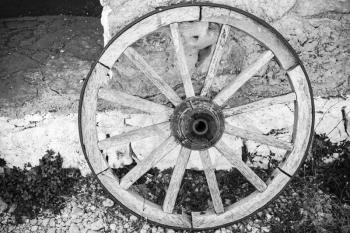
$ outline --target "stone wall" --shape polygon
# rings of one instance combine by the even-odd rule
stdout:
[[[28,162],[35,165],[48,148],[63,154],[65,167],[79,167],[85,173],[89,172],[79,144],[77,121],[77,109],[80,90],[91,65],[111,37],[126,24],[156,7],[179,2],[174,0],[123,0],[101,1],[103,8],[102,19],[82,17],[36,17],[0,20],[0,157],[4,157],[11,166],[21,166]],[[233,5],[252,13],[266,20],[282,33],[296,50],[304,63],[309,74],[315,94],[316,114],[316,132],[328,134],[333,141],[349,139],[350,119],[350,71],[350,46],[348,40],[350,36],[350,1],[330,0],[296,0],[270,1],[260,0],[238,1],[218,0],[214,2]],[[227,62],[219,72],[222,82],[215,82],[214,89],[218,90],[231,78],[253,60],[259,48],[245,35],[235,32],[235,43],[229,43],[225,58]],[[173,64],[173,53],[157,53],[151,52],[153,48],[169,49],[169,41],[159,39],[168,33],[162,30],[158,35],[151,38],[158,47],[154,47],[147,39],[138,42],[137,46],[140,52],[145,48],[144,56],[163,74],[168,71],[164,78],[177,89],[179,82]],[[287,91],[282,77],[272,64],[251,82],[248,88],[243,88],[238,94],[236,102],[249,101],[249,96],[277,94]],[[145,121],[143,115],[135,113],[123,114],[115,110],[107,110],[99,112],[98,119],[100,128],[99,135],[103,137],[112,132],[151,123],[152,119]],[[138,90],[141,96],[161,101],[155,87],[137,82],[142,75],[134,70],[127,61],[121,61],[122,66],[115,73],[122,81],[115,83],[117,87],[132,92]],[[277,120],[266,120],[262,131],[268,132],[274,129],[282,129],[290,127],[291,122],[283,121],[284,117],[291,114],[290,106],[274,106],[266,111],[259,111],[249,116],[253,125],[261,123],[263,117],[273,119],[278,116]],[[192,32],[203,32],[200,47],[187,49],[192,53],[191,67],[197,69],[196,77],[202,77],[207,65],[208,55],[203,56],[203,49],[215,42],[209,35],[217,35],[217,28],[208,33],[206,29],[207,25],[197,24]],[[117,154],[110,158],[112,165],[117,166],[130,163],[130,157]],[[269,153],[269,149],[252,143],[248,145],[250,152]],[[200,56],[204,57],[200,65],[196,64]],[[123,148],[126,154],[130,153],[129,148]],[[134,150],[145,145],[135,145]],[[237,141],[236,146],[242,145]],[[198,164],[193,160],[192,165]],[[268,84],[274,88],[267,88]],[[243,97],[248,96],[248,100]]]
[[[214,0],[215,3],[224,4],[242,9],[259,17],[267,21],[281,33],[289,42],[298,53],[305,65],[311,80],[315,96],[329,97],[330,96],[345,96],[350,94],[350,62],[349,58],[350,18],[350,1],[344,0],[276,0],[269,1],[261,0]],[[104,38],[105,44],[122,28],[126,25],[142,15],[159,7],[187,1],[175,0],[147,0],[143,1],[131,0],[100,0],[103,7],[101,22],[104,28]],[[247,47],[247,40],[242,40],[242,43],[238,43],[230,42],[235,47],[231,54],[226,55],[235,58],[234,64],[228,64],[235,66],[239,70],[252,60],[256,51]],[[200,45],[194,43],[193,47],[197,49],[189,48],[185,49],[190,52],[187,57],[190,64],[193,68],[195,62],[190,62],[197,59],[196,53],[200,53],[202,48],[206,47],[215,42],[215,39]],[[191,28],[190,33],[197,30],[199,34],[203,29],[203,25],[195,25]],[[165,57],[153,57],[154,64],[161,64]],[[255,94],[260,94],[269,90],[265,88],[259,88]],[[222,75],[231,74],[232,68],[221,73]],[[270,83],[274,77],[267,76],[267,82]],[[146,43],[141,45],[145,48],[152,46]],[[206,38],[210,37],[208,33],[200,36]],[[187,32],[183,30],[183,36],[185,37]],[[261,81],[254,84],[261,86]]]

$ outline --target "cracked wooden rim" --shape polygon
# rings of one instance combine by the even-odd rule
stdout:
[[[106,47],[99,59],[92,68],[85,82],[81,95],[79,110],[79,122],[80,138],[84,153],[91,169],[103,186],[115,199],[132,212],[153,222],[167,227],[198,230],[221,227],[246,218],[266,205],[282,191],[304,160],[312,139],[314,119],[313,101],[309,80],[301,63],[289,45],[273,28],[263,21],[238,9],[222,5],[203,3],[177,5],[161,8],[142,17],[130,24],[117,34]],[[227,207],[223,205],[208,150],[202,150],[200,154],[214,208],[203,213],[192,212],[191,215],[172,213],[191,150],[185,147],[181,147],[165,199],[162,206],[149,201],[127,189],[170,151],[181,145],[169,132],[170,124],[169,119],[175,109],[105,87],[111,75],[110,69],[120,56],[126,56],[167,98],[175,107],[183,101],[173,89],[162,79],[139,53],[130,46],[139,39],[162,27],[170,27],[177,58],[179,72],[183,82],[186,98],[195,96],[189,72],[185,60],[184,51],[179,30],[179,22],[203,21],[222,24],[221,30],[200,96],[206,96],[210,89],[231,27],[244,31],[264,45],[266,49],[256,61],[240,73],[237,78],[219,92],[211,101],[222,107],[224,116],[226,117],[279,103],[295,103],[293,137],[291,141],[284,141],[249,130],[236,127],[225,122],[225,133],[282,149],[286,151],[285,159],[273,173],[267,182],[262,181],[254,172],[222,139],[213,146],[256,188],[255,192]],[[99,141],[97,137],[96,122],[97,98],[100,98],[153,114],[163,114],[165,121],[161,123],[134,130]],[[226,103],[236,91],[273,58],[277,61],[287,74],[294,92],[266,99],[233,108],[224,108]],[[139,161],[137,165],[119,180],[114,174],[100,151],[113,145],[126,143],[168,131],[168,137],[143,160]]]

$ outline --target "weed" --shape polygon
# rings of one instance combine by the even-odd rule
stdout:
[[[74,183],[78,181],[80,174],[79,170],[75,169],[66,169],[62,168],[63,160],[59,153],[55,155],[55,154],[52,150],[48,150],[46,154],[41,158],[38,166],[32,167],[28,164],[22,169],[15,167],[6,172],[4,177],[0,179],[0,196],[8,203],[13,203],[17,204],[14,214],[19,222],[22,216],[33,217],[35,216],[43,210],[50,210],[56,214],[64,205],[65,200],[63,196],[71,194]]]

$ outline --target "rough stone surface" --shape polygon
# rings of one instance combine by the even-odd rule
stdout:
[[[346,13],[348,8],[348,1],[319,1],[294,1],[280,1],[276,3],[272,1],[257,1],[251,2],[231,1],[231,5],[236,3],[239,8],[244,9],[267,20],[270,18],[265,15],[276,15],[268,21],[286,38],[299,55],[305,65],[312,83],[315,96],[327,97],[332,96],[347,96],[350,92],[350,80],[347,74],[350,70],[350,56],[348,39],[350,35],[349,25],[350,21],[350,16]],[[218,33],[219,28],[205,23],[182,23],[180,27],[185,47],[187,61],[192,74],[195,91],[198,92],[209,64]],[[183,93],[180,79],[177,74],[172,42],[169,30],[164,28],[157,31],[136,42],[134,46],[166,81],[179,93]],[[221,89],[242,70],[256,59],[261,48],[254,40],[237,30],[232,30],[230,38],[226,46],[222,61],[222,65],[217,72],[219,76],[214,84],[214,91]],[[272,64],[259,74],[257,79],[250,80],[248,85],[244,87],[237,93],[236,98],[233,102],[242,102],[254,99],[254,96],[278,95],[291,90],[286,79],[285,74],[278,69],[276,64]],[[105,43],[118,31],[132,19],[136,19],[145,10],[162,4],[169,4],[169,1],[142,1],[139,12],[130,7],[135,2],[131,1],[103,1],[104,9],[109,12],[107,16],[102,17]],[[118,81],[113,85],[130,93],[137,92],[139,96],[148,97],[157,95],[159,101],[164,101],[156,88],[145,80],[142,74],[130,64],[129,60],[121,57],[115,67],[115,76]],[[266,8],[285,13],[281,14],[267,10],[258,11]],[[313,12],[315,8],[324,10],[317,13]],[[307,11],[310,15],[300,12],[301,9]],[[197,40],[193,43],[193,36],[197,36]],[[246,3],[252,9],[247,9]],[[119,17],[122,13],[126,17]]]
[[[296,50],[305,66],[312,84],[313,91],[315,96],[321,96],[325,97],[334,96],[344,96],[350,93],[350,80],[349,76],[350,68],[350,44],[348,38],[350,38],[350,14],[339,14],[332,13],[312,18],[304,18],[293,15],[286,16],[273,24],[289,41],[293,48]]]
[[[166,5],[182,1],[165,0],[129,1],[106,0],[101,2],[104,7],[102,16],[103,30],[97,18],[71,17],[66,16],[13,19],[0,20],[0,155],[8,160],[10,165],[21,166],[28,162],[35,166],[47,149],[52,149],[63,154],[65,167],[79,167],[85,175],[89,170],[80,147],[77,126],[77,109],[80,90],[92,63],[97,57],[103,46],[120,28],[137,17],[161,5]],[[349,1],[332,0],[308,1],[295,0],[275,1],[233,1],[217,0],[218,3],[232,4],[250,12],[270,22],[290,43],[300,56],[309,74],[315,95],[316,113],[316,132],[329,134],[333,142],[349,138],[349,119],[350,112],[349,95],[350,74],[349,44],[350,30]],[[168,30],[162,29],[137,42],[134,46],[161,75],[180,95],[184,95],[176,69],[172,45]],[[197,24],[193,26],[180,25],[182,36],[186,38],[185,45],[191,70],[194,76],[194,88],[198,92],[213,50],[207,48],[215,44],[219,28],[214,25]],[[249,37],[238,31],[233,31],[223,57],[222,66],[218,71],[219,77],[213,85],[214,92],[218,91],[254,60],[261,47]],[[290,88],[282,71],[274,63],[262,71],[237,93],[232,104],[245,103],[257,98],[289,92]],[[132,112],[122,112],[114,107],[103,105],[98,117],[100,139],[127,130],[157,122],[157,119],[146,118],[143,114]],[[115,72],[114,87],[153,100],[165,103],[165,99],[125,58],[121,58]],[[249,115],[252,125],[261,123],[260,129],[267,133],[272,129],[288,129],[290,122],[281,123],[292,111],[286,106],[273,106],[267,111],[258,111],[254,114]],[[132,151],[142,158],[148,154],[157,139],[153,138],[139,143],[133,143],[131,152],[129,147],[113,148],[104,154],[110,155],[109,162],[114,168],[132,163],[130,155]],[[268,149],[250,142],[249,149],[266,155]],[[198,165],[199,157],[194,155],[190,163],[194,166]],[[198,41],[192,43],[187,39],[194,35],[198,35]],[[241,146],[241,141],[234,141],[237,147]],[[289,137],[288,132],[278,137]],[[171,159],[162,164],[172,163]]]
[[[77,101],[83,80],[89,71],[90,65],[97,56],[101,50],[103,45],[102,38],[102,29],[96,18],[80,17],[58,16],[56,17],[40,17],[16,19],[5,19],[0,21],[0,75],[1,79],[0,86],[0,114],[15,117],[19,117],[30,112],[71,112],[77,109]]]
[[[308,16],[319,15],[325,13],[331,12],[346,13],[350,13],[350,1],[346,0],[316,0],[318,1],[312,0],[299,0],[295,7],[295,11],[299,14],[303,16]]]
[[[143,1],[131,0],[101,0],[100,2],[104,7],[102,15],[102,23],[105,27],[105,32],[104,36],[110,38],[105,38],[105,42],[109,40],[115,33],[128,23],[140,16],[159,7],[166,6],[173,4],[188,2],[193,2],[189,0],[147,0]],[[281,0],[283,1],[275,0],[270,1],[260,0],[212,0],[211,2],[227,5],[245,10],[266,20],[271,21],[278,19],[292,9],[296,2],[296,0]],[[197,2],[209,2],[204,0],[200,0]],[[138,10],[134,10],[136,6]],[[124,17],[120,17],[121,14]]]

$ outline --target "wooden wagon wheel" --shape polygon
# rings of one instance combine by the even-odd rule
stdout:
[[[282,36],[265,22],[250,14],[238,9],[227,6],[208,3],[191,3],[160,8],[138,19],[127,26],[112,39],[92,68],[85,82],[81,95],[79,111],[79,123],[80,137],[83,150],[90,167],[102,185],[118,202],[138,216],[142,216],[152,222],[172,228],[191,229],[197,230],[221,227],[240,220],[254,213],[266,205],[283,190],[304,160],[312,139],[314,111],[311,87],[306,72],[295,52]],[[221,29],[205,81],[200,93],[196,94],[192,85],[191,78],[186,62],[184,49],[179,31],[179,23],[196,21],[211,22],[221,25]],[[211,99],[206,97],[211,88],[229,31],[231,27],[241,30],[260,42],[266,49],[256,61],[245,69],[230,83]],[[162,27],[169,27],[177,57],[179,73],[183,82],[186,98],[181,98],[155,71],[148,63],[131,45],[141,38]],[[224,120],[227,116],[287,102],[294,103],[294,123],[292,141],[283,141],[251,130],[235,127]],[[97,99],[100,98],[153,114],[165,115],[164,122],[120,134],[98,141],[96,126]],[[239,88],[273,58],[288,75],[293,92],[288,94],[261,100],[233,108],[224,108],[227,102]],[[205,174],[213,203],[214,209],[199,213],[179,214],[173,212],[174,206],[190,155],[192,150],[199,150]],[[172,105],[162,105],[142,98],[106,88],[111,77],[111,68],[120,56],[126,56],[166,97]],[[222,138],[222,134],[228,134],[286,150],[285,158],[274,171],[266,183],[252,170]],[[144,159],[138,162],[136,166],[120,179],[115,175],[100,151],[116,144],[127,143],[162,133],[168,133],[166,139]],[[181,147],[166,195],[162,206],[152,202],[131,191],[129,187],[166,155],[177,147]],[[253,193],[231,205],[224,207],[209,154],[208,149],[215,147],[257,190]]]

